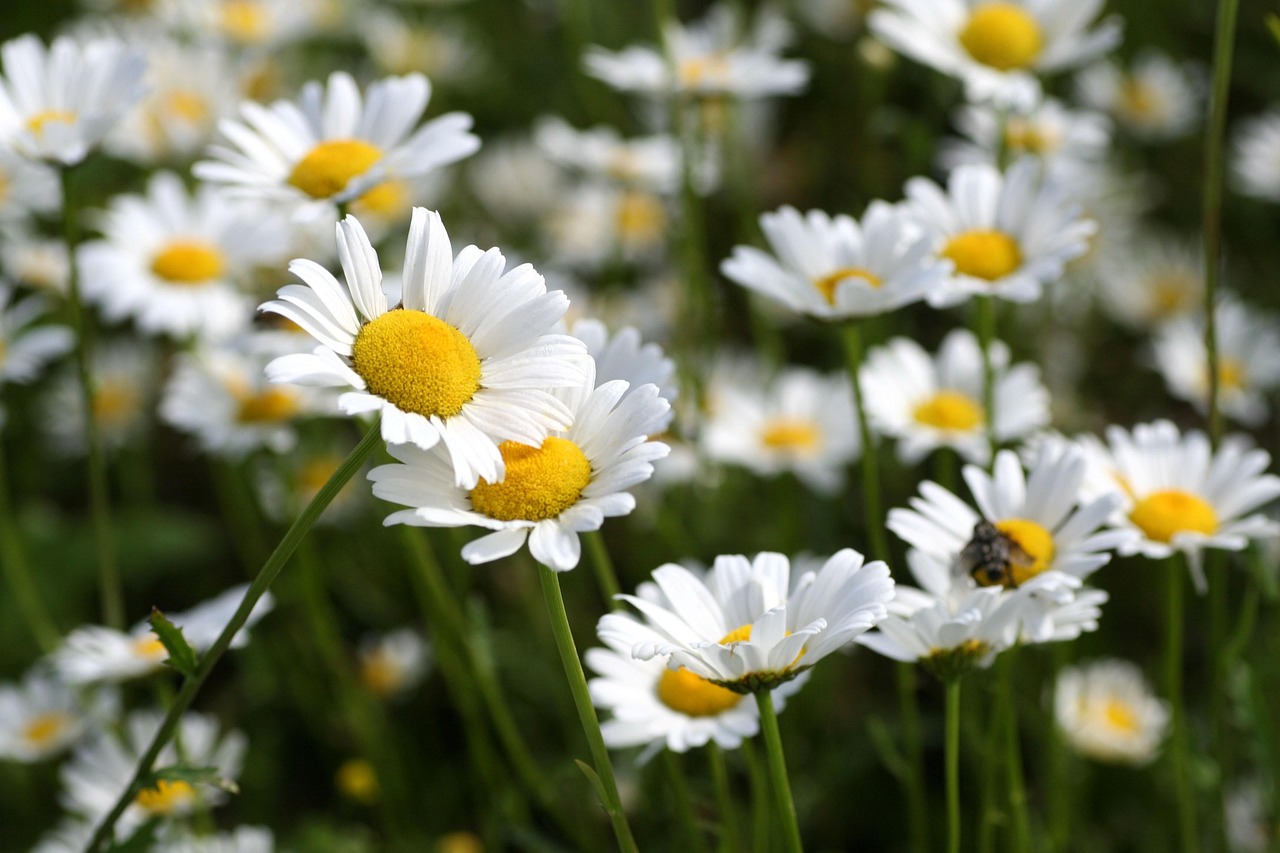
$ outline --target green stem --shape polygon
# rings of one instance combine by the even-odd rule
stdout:
[[[586,542],[596,576],[607,606],[614,610],[620,609],[625,605],[617,598],[621,592],[614,564],[605,544],[602,531],[597,530],[584,533],[582,537]]]
[[[1000,695],[999,700],[1003,707],[1005,762],[1007,794],[1014,840],[1014,849],[1021,851],[1030,851],[1032,847],[1019,735],[1019,727],[1014,686],[1018,648],[1015,646],[1002,655],[998,665]]]
[[[914,664],[899,661],[895,666],[895,676],[897,684],[905,757],[903,781],[906,791],[909,821],[908,831],[911,839],[911,848],[919,853],[930,850],[928,808],[924,780],[924,760],[917,689],[918,673]]]
[[[1219,406],[1220,379],[1215,306],[1221,263],[1222,213],[1224,190],[1224,156],[1226,123],[1235,34],[1239,0],[1219,0],[1216,23],[1210,116],[1206,127],[1203,214],[1203,231],[1205,275],[1205,343],[1208,361],[1209,387],[1208,412],[1209,434],[1215,448],[1222,435],[1222,421]]]
[[[1048,800],[1050,835],[1053,851],[1065,851],[1071,849],[1071,819],[1072,805],[1075,793],[1075,779],[1069,774],[1067,765],[1068,757],[1061,730],[1050,716],[1046,726],[1048,776],[1049,780],[1048,789],[1051,793]],[[1060,642],[1051,645],[1051,666],[1050,683],[1056,684],[1062,670],[1068,662],[1068,644]]]
[[[687,838],[688,846],[683,848],[698,853],[705,853],[706,845],[698,828],[689,788],[686,782],[683,768],[677,754],[664,748],[662,758],[669,788],[668,794]]]
[[[708,743],[707,750],[709,765],[719,813],[720,839],[716,849],[721,853],[737,853],[742,849],[740,845],[737,821],[738,815],[730,783],[724,752],[714,740]]]
[[[999,738],[1004,729],[1005,705],[998,699],[999,689],[996,696],[991,701],[992,713],[986,722],[987,727],[981,752],[982,762],[978,835],[976,850],[980,853],[990,853],[994,848],[995,826],[1004,819],[996,803],[996,793],[1001,757],[999,746]]]
[[[1230,671],[1228,629],[1230,588],[1230,575],[1222,552],[1211,551],[1204,555],[1208,585],[1208,640],[1212,679],[1209,699],[1212,745],[1217,767],[1215,793],[1209,800],[1212,805],[1208,810],[1211,823],[1210,831],[1220,850],[1228,850],[1229,844],[1226,833],[1225,792],[1227,781],[1233,777],[1233,769],[1228,704]]]
[[[787,773],[779,726],[770,691],[760,690],[754,694],[759,708],[761,729],[764,738],[768,766],[779,815],[781,819],[786,849],[791,853],[799,853],[803,850],[798,822]]]
[[[340,490],[381,445],[380,425],[375,421],[358,445],[337,469],[291,526],[251,584],[234,615],[202,659],[194,675],[186,679],[150,744],[140,759],[131,780],[97,828],[86,849],[87,853],[98,850],[111,836],[115,823],[136,795],[160,752],[172,736],[181,718],[238,632],[243,627],[255,605],[266,592],[294,551],[319,516]]]
[[[59,643],[61,635],[44,604],[31,574],[10,499],[7,462],[3,441],[0,439],[0,558],[6,579],[12,591],[22,617],[43,652],[51,652]]]
[[[946,683],[946,729],[945,760],[946,790],[948,825],[948,853],[959,853],[961,846],[961,825],[959,787],[960,679],[955,678]]]
[[[1164,669],[1165,688],[1172,713],[1172,733],[1169,746],[1169,762],[1177,807],[1180,848],[1186,853],[1193,853],[1200,848],[1194,797],[1189,774],[1189,741],[1183,695],[1182,677],[1184,645],[1183,633],[1185,569],[1178,557],[1174,556],[1164,561],[1167,575],[1166,608],[1166,635]]]
[[[613,771],[573,637],[560,588],[558,573],[539,563],[539,578],[557,646],[584,734],[587,740],[604,799],[603,805],[610,818],[619,849],[627,853],[639,853],[620,800]]]
[[[80,238],[73,185],[74,167],[64,166],[60,169],[64,236],[68,254],[68,291],[72,321],[76,336],[75,356],[81,394],[86,438],[90,504],[94,527],[98,560],[101,606],[105,625],[122,630],[125,624],[125,608],[113,534],[105,463],[101,448],[94,409],[94,384],[91,367],[92,339],[80,292],[77,250]]]
[[[746,763],[751,790],[751,802],[750,811],[752,819],[751,836],[752,841],[751,848],[754,853],[772,850],[771,839],[774,824],[769,818],[767,782],[759,758],[751,741],[744,740],[740,746],[740,750]]]
[[[991,464],[994,464],[994,456],[998,448],[998,439],[995,429],[996,420],[995,403],[995,369],[992,350],[996,340],[997,328],[996,303],[993,296],[977,296],[977,305],[976,328],[981,352],[983,372],[983,395],[982,402],[987,434],[992,456]]]
[[[861,324],[858,320],[842,323],[842,337],[862,446],[861,462],[862,474],[862,495],[867,529],[873,559],[888,560],[889,550],[881,503],[880,477],[877,454],[865,409],[859,378],[859,372],[863,358],[863,345]]]

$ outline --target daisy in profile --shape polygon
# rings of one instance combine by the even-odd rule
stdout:
[[[1081,216],[1079,205],[1073,202],[1064,186],[1045,177],[1036,159],[1023,157],[1002,174],[994,166],[983,164],[960,166],[951,173],[945,189],[925,177],[911,178],[906,186],[907,205],[916,222],[932,240],[932,248],[938,257],[951,262],[955,271],[929,296],[929,303],[939,308],[958,304],[975,295],[995,296],[1019,303],[1038,300],[1043,286],[1060,278],[1067,262],[1084,254],[1096,225]]]
[[[1053,699],[1055,719],[1068,744],[1081,754],[1102,762],[1145,766],[1155,759],[1169,728],[1170,712],[1167,703],[1155,696],[1139,668],[1130,662],[1116,659],[1102,659],[1065,669],[1058,676]]]
[[[1137,331],[1149,331],[1162,324],[1182,318],[1189,318],[1201,310],[1204,302],[1204,264],[1202,251],[1197,240],[1162,234],[1140,234],[1101,255],[1096,266],[1099,304],[1112,319]]]
[[[789,206],[761,216],[760,225],[770,245],[772,255],[752,246],[736,246],[732,256],[721,264],[721,272],[730,279],[797,312],[821,319],[845,319],[884,313],[931,296],[947,277],[948,265],[935,256],[931,238],[920,233],[906,209],[878,201],[870,204],[860,222],[844,215],[831,216],[819,209],[803,214]]]
[[[374,694],[385,699],[401,695],[411,690],[422,682],[431,663],[431,649],[421,632],[407,627],[376,635],[370,635],[363,640],[358,651],[358,676],[361,683]]]
[[[1167,141],[1187,135],[1199,121],[1203,108],[1202,75],[1191,66],[1179,64],[1166,55],[1147,49],[1140,53],[1127,70],[1111,61],[1094,64],[1081,71],[1076,77],[1076,92],[1080,101],[1092,108],[1107,113],[1124,129],[1139,139],[1151,142]]]
[[[1041,91],[1037,77],[1072,69],[1109,51],[1121,41],[1121,23],[1113,18],[1095,23],[1105,0],[888,0],[868,17],[870,30],[898,52],[965,82],[969,101],[994,101],[1003,106],[1031,104]]]
[[[885,618],[895,587],[883,562],[864,563],[864,557],[852,549],[844,549],[829,558],[820,569],[793,577],[789,560],[782,554],[763,552],[751,559],[740,555],[717,556],[712,568],[703,578],[676,564],[661,565],[652,576],[665,601],[651,601],[639,596],[622,596],[644,616],[643,621],[619,613],[602,618],[599,633],[604,641],[630,642],[632,655],[641,660],[666,657],[668,669],[679,669],[737,693],[767,692],[796,677]]]
[[[632,389],[621,379],[595,386],[591,375],[583,385],[559,392],[570,415],[570,426],[532,445],[505,440],[500,447],[506,477],[500,480],[484,477],[470,488],[458,484],[447,455],[408,444],[388,448],[399,464],[383,465],[370,472],[375,496],[411,508],[390,514],[384,523],[432,527],[480,526],[494,531],[465,545],[461,556],[471,564],[491,562],[514,553],[527,541],[533,558],[554,571],[570,571],[580,562],[580,533],[601,529],[605,518],[623,516],[635,510],[635,500],[627,490],[651,477],[654,462],[668,454],[667,445],[648,438],[659,433],[670,406],[653,384]]]
[[[219,126],[225,140],[208,149],[212,159],[195,164],[195,176],[224,186],[240,195],[302,205],[313,213],[355,200],[387,184],[416,177],[469,156],[479,148],[479,139],[470,133],[471,116],[456,111],[418,126],[432,91],[427,78],[420,74],[386,78],[371,84],[363,95],[351,75],[341,71],[331,74],[325,86],[313,80],[304,86],[297,101],[280,100],[267,107],[248,101],[240,107],[241,120],[224,119]]]
[[[231,200],[206,184],[190,194],[177,173],[159,172],[148,181],[146,196],[126,195],[114,198],[102,219],[103,239],[82,244],[79,253],[85,300],[98,304],[108,321],[131,319],[146,333],[178,337],[220,338],[246,328],[252,317],[253,301],[240,289],[256,266],[278,264],[288,250],[288,229],[280,218],[267,213],[260,205]]]
[[[0,758],[27,763],[40,761],[57,755],[81,739],[91,727],[109,721],[117,711],[118,697],[114,691],[98,691],[86,702],[81,694],[42,668],[37,668],[24,677],[19,684],[0,684]]]
[[[68,353],[74,346],[74,334],[67,326],[37,323],[52,307],[42,295],[32,295],[19,299],[11,287],[0,285],[0,385],[7,382],[26,384],[34,380],[47,365]]]
[[[92,357],[93,394],[91,404],[99,440],[106,451],[115,451],[139,441],[151,422],[150,418],[159,381],[159,368],[154,351],[141,343],[127,340],[117,340],[95,347]],[[83,395],[75,371],[68,368],[51,378],[50,389],[40,404],[47,426],[45,436],[56,453],[74,457],[87,453]]]
[[[377,255],[359,222],[351,215],[336,225],[338,250],[346,285],[314,261],[299,258],[289,269],[305,283],[285,286],[262,310],[281,314],[306,330],[321,344],[312,353],[281,356],[266,367],[272,382],[351,387],[337,402],[345,414],[381,413],[382,438],[393,444],[411,443],[424,450],[442,443],[458,489],[472,489],[480,478],[492,483],[502,481],[506,464],[498,443],[507,441],[538,447],[551,430],[567,428],[573,418],[570,409],[548,389],[579,386],[588,368],[584,345],[572,337],[548,334],[569,306],[562,291],[547,292],[542,277],[527,264],[504,272],[506,260],[498,250],[466,246],[456,257],[439,214],[415,207],[406,249],[400,305],[389,304]]]
[[[678,187],[681,174],[680,150],[677,140],[669,135],[657,135],[633,139],[623,139],[612,127],[600,126],[587,130],[577,130],[558,117],[543,117],[534,128],[534,140],[541,152],[551,161],[568,170],[576,170],[591,178],[615,181],[622,184],[644,188],[657,193],[670,193]]]
[[[1275,163],[1274,152],[1280,144],[1280,109],[1274,109],[1243,121],[1234,134],[1232,169],[1235,186],[1243,194],[1274,202],[1280,200],[1280,164]]]
[[[627,325],[612,334],[603,322],[589,318],[579,318],[569,328],[569,334],[583,342],[595,363],[595,382],[597,386],[613,380],[625,380],[633,390],[650,383],[658,387],[660,397],[673,404],[679,395],[675,383],[676,365],[655,342],[644,343],[639,331]],[[670,426],[675,411],[668,411],[658,432],[665,432]]]
[[[793,474],[810,488],[824,494],[833,494],[842,484],[845,470],[862,452],[854,414],[852,387],[844,373],[825,375],[806,368],[788,368],[768,383],[724,381],[719,384],[700,441],[709,460],[741,466],[760,476],[773,477],[785,472]]]
[[[64,165],[75,165],[97,146],[130,106],[142,96],[146,61],[143,53],[115,39],[98,39],[80,43],[69,37],[58,37],[47,49],[37,36],[27,34],[0,45],[0,144],[29,158]]]
[[[102,626],[83,626],[72,631],[52,654],[52,665],[60,677],[70,684],[87,684],[101,682],[119,682],[159,671],[169,654],[145,619],[126,632]],[[240,584],[185,612],[164,615],[181,630],[188,643],[199,654],[211,647],[240,605],[248,586]],[[245,625],[234,637],[230,647],[239,649],[249,641],[248,630],[274,607],[274,599],[268,592],[254,607]]]
[[[1186,555],[1197,588],[1203,592],[1207,585],[1200,558],[1205,548],[1243,550],[1250,540],[1280,536],[1280,524],[1257,511],[1280,495],[1280,477],[1265,473],[1271,459],[1266,451],[1251,448],[1243,437],[1228,437],[1215,453],[1205,433],[1195,430],[1183,434],[1172,422],[1162,420],[1135,426],[1131,432],[1115,425],[1107,429],[1107,444],[1090,443],[1090,472],[1085,486],[1087,494],[1118,494],[1120,500],[1109,520],[1118,529],[1132,532],[1133,538],[1120,547],[1121,554],[1137,554],[1160,560],[1180,551]]]
[[[1218,403],[1223,413],[1243,424],[1256,427],[1264,423],[1269,413],[1267,397],[1280,383],[1280,325],[1274,316],[1246,305],[1233,298],[1225,298],[1215,308],[1218,343]],[[1158,330],[1152,343],[1155,364],[1173,395],[1194,404],[1199,412],[1207,411],[1209,392],[1209,371],[1204,339],[1204,318],[1183,318],[1170,322]]]
[[[870,351],[859,373],[868,417],[877,433],[896,438],[899,459],[912,466],[939,447],[950,447],[966,460],[983,466],[989,459],[988,415],[983,406],[984,371],[981,349],[976,337],[966,329],[956,329],[948,334],[933,357],[912,339],[900,337]],[[1041,383],[1037,366],[1027,363],[1011,365],[1008,347],[997,340],[992,347],[994,421],[992,432],[998,443],[1020,440],[1050,423],[1049,394]]]
[[[1096,112],[1071,109],[1056,99],[1048,98],[1034,104],[1031,108],[1012,112],[1002,111],[989,103],[964,105],[955,114],[954,123],[963,138],[943,140],[939,160],[944,170],[949,171],[961,165],[972,163],[998,164],[1002,156],[1017,158],[1027,155],[1038,157],[1051,172],[1061,168],[1096,166],[1108,156],[1112,126],[1106,116]]]

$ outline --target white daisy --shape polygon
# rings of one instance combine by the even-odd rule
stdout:
[[[1159,559],[1185,552],[1198,588],[1206,588],[1199,555],[1206,548],[1243,550],[1251,539],[1280,536],[1280,524],[1259,513],[1253,513],[1280,495],[1280,477],[1264,473],[1271,462],[1268,452],[1252,448],[1244,437],[1230,437],[1214,452],[1205,433],[1195,430],[1182,434],[1173,423],[1163,420],[1135,426],[1131,432],[1114,425],[1107,430],[1107,447],[1096,441],[1085,445],[1090,463],[1086,493],[1119,495],[1120,500],[1110,520],[1119,529],[1131,531],[1137,536],[1121,547],[1119,552]]]
[[[859,373],[868,419],[877,433],[896,438],[899,458],[906,464],[913,466],[938,447],[951,447],[966,460],[983,466],[989,460],[988,413],[984,411],[984,373],[981,349],[976,337],[965,328],[949,332],[933,358],[912,339],[900,337],[869,351]],[[1049,424],[1049,394],[1040,381],[1038,368],[1029,362],[1010,366],[1009,349],[1003,342],[994,341],[991,352],[994,387],[993,398],[995,423],[991,432],[999,443],[1016,441]]]
[[[301,509],[306,507],[345,460],[352,446],[334,443],[302,444],[285,456],[263,459],[256,472],[255,481],[263,511],[277,523],[290,524]],[[350,520],[366,503],[367,492],[357,486],[358,476],[354,476],[340,490],[316,521],[317,525],[338,524]]]
[[[241,195],[306,205],[312,214],[379,190],[383,185],[422,175],[475,153],[480,142],[470,131],[472,117],[459,111],[433,119],[415,130],[430,97],[431,86],[422,74],[385,78],[370,85],[363,96],[351,75],[341,71],[331,74],[326,85],[313,81],[304,86],[297,101],[280,100],[268,107],[248,101],[240,107],[241,121],[223,120],[218,127],[226,141],[208,149],[213,159],[196,164],[193,171],[198,178],[221,184]]]
[[[550,162],[531,139],[509,137],[486,143],[482,151],[466,167],[468,182],[487,214],[509,227],[528,229],[540,224],[547,211],[559,205],[567,188],[563,171]]]
[[[302,326],[322,344],[313,353],[282,356],[267,366],[271,381],[355,388],[339,397],[339,406],[347,415],[380,411],[382,436],[392,444],[411,442],[424,449],[442,442],[454,468],[453,480],[461,488],[472,488],[481,476],[491,483],[503,479],[504,464],[497,442],[510,441],[539,446],[550,430],[567,427],[572,414],[548,389],[579,384],[585,372],[583,343],[567,336],[546,334],[563,315],[569,302],[560,291],[547,292],[542,277],[526,264],[504,273],[506,261],[498,250],[467,246],[455,257],[439,214],[415,207],[405,255],[402,304],[389,306],[377,256],[359,222],[351,216],[336,225],[338,249],[346,281],[345,286],[319,264],[303,258],[292,262],[289,269],[306,283],[286,286],[262,310],[278,313]]]
[[[35,231],[29,224],[0,223],[0,268],[6,277],[15,282],[38,290],[65,296],[67,289],[70,265],[65,241],[59,238],[48,238]]]
[[[61,677],[71,684],[85,684],[103,681],[116,682],[159,671],[169,654],[145,619],[126,632],[102,626],[83,626],[72,631],[51,655],[52,665]],[[167,619],[181,629],[189,645],[200,654],[212,646],[240,605],[248,585],[235,586],[183,613],[165,613]],[[253,608],[246,623],[233,638],[231,649],[245,646],[249,639],[248,630],[274,607],[274,598],[268,592]]]
[[[673,404],[679,396],[675,381],[676,368],[674,361],[665,355],[657,343],[642,343],[641,333],[628,325],[611,335],[605,323],[595,319],[579,318],[569,327],[569,334],[583,342],[595,363],[595,381],[597,386],[613,380],[625,380],[633,390],[648,384],[656,385],[662,398]],[[664,432],[669,428],[675,412],[671,409],[661,422],[659,432]]]
[[[60,190],[56,173],[46,164],[28,159],[5,147],[0,147],[0,224],[24,224],[34,215],[48,215],[58,210],[60,203]]]
[[[580,184],[562,197],[544,223],[549,254],[565,265],[595,271],[617,262],[637,263],[659,259],[667,244],[670,216],[665,198],[647,190],[625,187],[609,182],[597,181]]]
[[[870,204],[860,222],[844,215],[831,216],[817,209],[804,214],[789,206],[762,215],[759,222],[774,254],[749,246],[736,246],[733,255],[720,265],[723,275],[798,312],[822,319],[843,319],[884,313],[930,296],[942,283],[947,274],[947,265],[934,257],[931,235],[923,235],[904,208],[877,201]]]
[[[1144,765],[1154,760],[1169,729],[1170,713],[1167,703],[1155,697],[1140,668],[1130,662],[1116,659],[1101,659],[1063,670],[1058,676],[1053,699],[1056,722],[1067,743],[1083,755],[1103,762]]]
[[[1076,90],[1079,100],[1090,107],[1107,113],[1137,138],[1149,141],[1166,141],[1187,135],[1199,120],[1203,109],[1203,88],[1200,69],[1187,64],[1179,64],[1167,56],[1145,48],[1125,71],[1115,62],[1098,63],[1082,70],[1076,78]]]
[[[276,849],[274,834],[268,827],[240,826],[233,830],[208,834],[197,834],[189,828],[166,825],[159,828],[157,841],[150,849],[151,853],[273,853]]]
[[[0,284],[0,383],[11,382],[25,384],[35,379],[47,364],[60,358],[73,348],[75,340],[73,330],[61,325],[45,324],[37,325],[37,321],[51,309],[48,302],[42,295],[33,295],[18,299],[12,288]]]
[[[97,691],[87,701],[80,693],[42,669],[32,670],[19,684],[0,684],[0,739],[0,758],[27,763],[40,761],[58,754],[82,738],[89,728],[109,721],[117,711],[119,696],[112,690]]]
[[[652,576],[666,600],[659,604],[637,596],[621,596],[645,617],[643,624],[622,614],[613,614],[599,629],[601,638],[632,642],[632,656],[644,660],[665,655],[669,669],[684,668],[687,672],[739,693],[770,690],[797,676],[886,617],[886,604],[894,595],[894,586],[884,562],[863,563],[863,555],[845,548],[828,559],[818,571],[807,571],[793,579],[789,560],[782,554],[763,552],[751,560],[741,555],[720,556],[703,579],[676,563],[656,568]]]
[[[1096,268],[1099,304],[1113,319],[1136,330],[1147,331],[1159,324],[1194,315],[1204,304],[1204,263],[1199,241],[1171,235],[1143,234],[1115,246],[1113,250],[1101,253]]]
[[[534,140],[547,159],[569,170],[578,170],[593,178],[610,180],[660,193],[670,193],[678,187],[681,175],[681,156],[677,140],[667,134],[625,140],[612,127],[600,126],[584,131],[577,130],[558,117],[544,117],[535,125]]]
[[[761,476],[770,477],[789,471],[815,491],[832,495],[842,484],[845,469],[862,451],[854,414],[851,384],[844,373],[825,375],[806,368],[787,368],[768,384],[727,381],[715,382],[717,390],[700,438],[708,459],[741,466]]]
[[[83,244],[78,253],[85,300],[98,304],[109,321],[131,318],[143,332],[176,336],[222,337],[245,328],[252,317],[252,300],[239,289],[256,266],[279,264],[288,248],[288,229],[283,221],[255,204],[229,200],[207,184],[189,194],[177,173],[161,172],[149,179],[146,196],[126,195],[113,199],[101,222],[104,239]]]
[[[965,82],[969,101],[993,100],[1002,105],[1028,105],[1041,91],[1037,77],[1074,68],[1110,50],[1120,42],[1120,21],[1111,17],[1093,26],[1105,0],[888,0],[868,17],[870,29],[895,50]]]
[[[1224,797],[1224,813],[1229,849],[1242,853],[1266,853],[1270,848],[1272,839],[1280,836],[1280,825],[1271,817],[1260,785],[1255,779],[1234,783]]]
[[[93,394],[91,404],[98,437],[103,448],[114,452],[137,441],[147,428],[158,383],[158,368],[154,351],[136,341],[119,340],[96,346],[92,354]],[[87,452],[83,395],[77,373],[69,367],[51,379],[50,389],[41,404],[46,439],[56,452],[69,456],[80,456]]]
[[[1263,425],[1268,415],[1267,395],[1280,384],[1280,326],[1275,317],[1232,298],[1224,298],[1215,309],[1218,347],[1218,367],[1219,405],[1222,412],[1241,423],[1255,427]],[[1152,343],[1155,363],[1172,395],[1194,404],[1200,412],[1208,411],[1209,377],[1203,317],[1195,319],[1183,318],[1169,322],[1158,330]]]
[[[135,711],[124,720],[123,739],[104,731],[82,746],[60,772],[63,790],[60,800],[66,809],[92,822],[99,820],[112,808],[130,779],[139,760],[162,722],[163,714],[158,711]],[[181,763],[187,766],[215,768],[219,777],[235,781],[248,741],[238,730],[220,734],[218,721],[210,715],[188,712],[181,718],[174,738],[160,753],[154,767],[161,768]],[[121,815],[114,829],[117,840],[126,840],[148,820],[185,816],[199,809],[222,804],[228,797],[224,790],[210,786],[197,787],[183,780],[161,780],[156,786],[143,789]]]
[[[1235,187],[1242,193],[1270,201],[1280,201],[1280,163],[1274,153],[1280,145],[1280,109],[1274,108],[1267,112],[1243,121],[1234,134],[1232,169]]]
[[[656,434],[670,407],[652,384],[632,390],[620,379],[596,387],[590,375],[583,385],[560,392],[572,417],[568,428],[532,445],[506,441],[500,446],[506,473],[501,481],[484,478],[470,489],[457,484],[446,455],[406,445],[388,448],[399,463],[375,468],[369,475],[376,497],[413,508],[391,514],[384,523],[434,527],[479,526],[495,531],[467,544],[461,554],[472,565],[492,561],[512,554],[528,540],[532,557],[553,570],[566,571],[576,567],[580,556],[579,533],[598,530],[606,518],[627,515],[635,508],[635,499],[626,491],[653,475],[652,462],[667,455],[667,445],[647,439]]]
[[[954,272],[928,299],[936,307],[955,305],[975,295],[997,296],[1016,302],[1030,302],[1039,298],[1042,286],[1061,277],[1066,262],[1085,253],[1089,236],[1095,232],[1094,222],[1081,218],[1078,205],[1072,202],[1065,187],[1043,175],[1036,158],[1025,157],[1017,161],[1003,174],[990,164],[961,165],[951,173],[945,190],[927,178],[916,177],[906,183],[907,206],[933,242],[933,251],[954,265]]]
[[[269,51],[308,38],[316,32],[324,6],[323,0],[166,0],[157,11],[168,26],[176,30],[189,33],[198,40],[209,42],[223,49],[231,48]]]
[[[375,6],[361,9],[353,23],[368,54],[381,72],[387,74],[404,74],[420,72],[437,81],[453,82],[483,77],[488,61],[482,49],[464,29],[436,19],[426,23],[384,7]]]
[[[403,694],[420,684],[425,676],[432,659],[431,647],[419,631],[405,627],[384,634],[367,636],[361,643],[358,653],[358,673],[361,684],[380,697],[389,698]]]
[[[957,109],[953,122],[964,138],[944,140],[941,144],[939,158],[941,166],[948,171],[958,166],[971,163],[999,164],[1001,155],[1016,158],[1026,155],[1038,157],[1051,172],[1065,165],[1086,166],[1098,164],[1106,158],[1110,144],[1111,122],[1103,115],[1095,112],[1070,109],[1056,99],[1049,98],[1035,103],[1029,110],[1003,111],[991,104],[969,104]]]
[[[114,39],[97,39],[81,44],[69,37],[59,37],[46,49],[38,37],[28,34],[0,45],[0,62],[4,69],[0,81],[0,142],[27,157],[71,166],[81,161],[99,144],[125,111],[143,94],[142,78],[147,64],[142,53]]]

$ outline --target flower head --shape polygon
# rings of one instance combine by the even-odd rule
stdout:
[[[1137,666],[1122,660],[1105,659],[1065,669],[1059,674],[1053,699],[1056,722],[1069,744],[1082,754],[1100,761],[1139,765],[1148,764],[1155,758],[1168,729],[1170,714],[1167,704],[1155,696]]]

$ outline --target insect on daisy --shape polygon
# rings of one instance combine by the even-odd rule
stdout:
[[[570,409],[549,390],[581,384],[588,361],[583,343],[569,336],[548,334],[568,309],[568,300],[561,291],[547,292],[542,276],[526,264],[504,272],[506,260],[498,250],[467,246],[455,256],[439,214],[415,207],[406,249],[400,305],[389,305],[377,256],[360,222],[350,215],[336,226],[339,257],[346,281],[345,286],[315,261],[298,258],[289,269],[306,284],[287,286],[261,308],[293,320],[321,343],[312,353],[281,356],[266,366],[271,381],[355,388],[339,397],[338,406],[348,415],[380,411],[382,437],[391,444],[411,443],[426,450],[442,442],[453,469],[452,480],[459,488],[472,489],[481,477],[490,482],[502,481],[506,464],[497,444],[507,441],[538,447],[550,431],[570,425]]]

